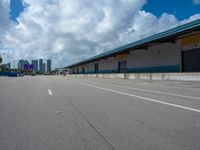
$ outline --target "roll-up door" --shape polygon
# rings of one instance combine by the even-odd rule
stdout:
[[[127,61],[120,61],[118,64],[118,72],[121,73],[126,73],[127,71]]]
[[[83,66],[82,70],[82,74],[85,74],[85,68]]]
[[[200,48],[191,50],[183,51],[182,53],[182,62],[183,72],[200,72]]]
[[[95,73],[99,73],[99,64],[97,63],[95,63]]]

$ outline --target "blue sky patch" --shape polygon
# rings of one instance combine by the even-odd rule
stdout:
[[[23,12],[25,7],[22,2],[22,0],[11,0],[10,3],[10,19],[14,21],[17,21],[17,17],[19,16],[21,12]]]
[[[179,20],[181,20],[186,19],[195,14],[200,13],[200,5],[195,5],[193,2],[193,0],[158,0],[160,1],[154,0],[148,0],[148,2],[143,8],[145,11],[150,12],[158,17],[160,17],[164,12],[166,13],[173,14]]]

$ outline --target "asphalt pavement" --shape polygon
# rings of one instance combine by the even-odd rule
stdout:
[[[114,79],[85,78],[75,77],[52,76],[28,76],[24,77],[15,77],[11,78],[5,77],[0,77],[0,150],[200,150],[200,82],[162,81],[147,81]]]

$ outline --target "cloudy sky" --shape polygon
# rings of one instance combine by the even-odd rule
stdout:
[[[165,30],[196,19],[200,18],[200,0],[158,0],[160,1],[152,0],[0,0],[0,53],[5,52],[4,61],[13,63],[14,60],[22,59],[37,59],[41,58],[45,59],[50,58],[53,60],[54,67],[64,66],[87,58],[92,56],[112,49],[140,39]]]

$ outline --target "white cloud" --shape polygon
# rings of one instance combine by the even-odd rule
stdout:
[[[200,5],[200,0],[193,0],[193,3],[196,5]]]
[[[200,19],[200,13],[198,14],[196,14],[192,16],[187,19],[180,21],[181,25],[182,24],[188,23],[195,20]]]
[[[0,3],[0,37],[5,33],[6,29],[8,29],[10,25],[9,16],[9,1],[7,0],[2,0]]]
[[[0,8],[0,12],[4,12],[4,15],[0,15],[5,20],[0,23],[0,30],[5,31],[5,27],[3,22],[9,25],[5,32],[0,34],[1,40],[4,46],[12,50],[6,55],[9,60],[24,58],[27,59],[52,58],[55,66],[66,65],[89,57],[101,52],[114,48],[159,32],[194,19],[200,18],[199,14],[193,16],[186,20],[178,21],[175,16],[165,13],[159,18],[150,13],[141,10],[146,1],[147,0],[92,0],[32,0],[25,0],[23,1],[29,5],[18,19],[19,24],[13,24],[8,19],[8,0],[4,0],[0,2]]]

